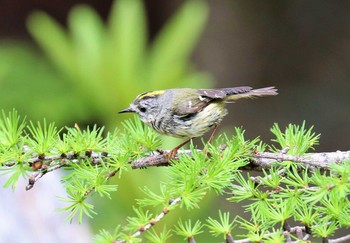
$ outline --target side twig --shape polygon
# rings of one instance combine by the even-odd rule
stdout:
[[[49,173],[66,166],[69,166],[69,162],[70,163],[76,164],[83,160],[89,160],[90,163],[95,165],[101,163],[101,159],[107,156],[103,153],[90,152],[83,155],[77,155],[72,152],[68,153],[57,156],[47,156],[40,158],[33,158],[27,161],[27,163],[33,166],[35,163],[40,164],[40,168],[34,168],[35,172],[29,177],[28,183],[26,187],[26,191],[32,189],[37,181],[42,178],[45,174]],[[14,163],[10,161],[9,163]],[[111,177],[110,175],[106,177]]]
[[[148,230],[157,223],[164,218],[164,216],[170,212],[170,211],[169,207],[173,207],[174,206],[178,204],[182,199],[181,196],[170,201],[169,206],[164,208],[160,214],[149,222],[149,223],[141,227],[136,231],[132,234],[132,237],[136,237],[140,235],[145,231]],[[125,240],[119,240],[117,239],[113,242],[118,243],[124,243],[127,241]]]
[[[348,235],[334,239],[330,239],[329,238],[328,243],[336,243],[349,242],[350,240],[350,234],[348,234]]]
[[[294,226],[296,227],[291,227],[288,231],[284,231],[282,234],[286,236],[290,235],[291,234],[296,234],[298,232],[305,232],[305,227],[303,226]],[[236,240],[235,239],[234,243],[249,243],[254,242],[251,239],[247,238],[244,239]],[[274,234],[276,234],[276,232],[274,233],[269,233],[264,235],[265,238],[267,238],[273,235]]]

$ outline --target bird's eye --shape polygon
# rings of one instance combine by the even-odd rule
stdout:
[[[139,108],[140,112],[144,113],[145,111],[146,113],[146,108],[145,107],[141,107]]]

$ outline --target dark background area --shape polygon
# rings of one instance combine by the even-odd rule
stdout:
[[[250,137],[259,134],[267,140],[270,136],[266,131],[276,121],[283,127],[289,123],[300,123],[304,120],[310,125],[314,125],[316,133],[322,133],[321,142],[317,150],[345,150],[349,148],[350,136],[350,101],[349,97],[350,57],[350,3],[346,1],[240,1],[224,0],[222,1],[209,1],[210,13],[209,21],[193,58],[196,68],[209,72],[214,78],[216,87],[247,85],[258,87],[274,85],[279,89],[280,96],[250,101],[240,101],[229,108],[232,117],[225,119],[225,125],[245,126]],[[27,16],[34,10],[43,10],[65,25],[68,10],[78,3],[86,3],[94,7],[105,20],[112,1],[58,1],[30,0],[24,1],[2,0],[0,10],[0,38],[16,38],[31,41],[25,23]],[[154,0],[145,2],[149,22],[150,40],[174,11],[184,2]]]

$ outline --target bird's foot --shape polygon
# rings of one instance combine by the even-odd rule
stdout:
[[[165,157],[166,157],[168,161],[170,161],[176,158],[176,157],[178,153],[178,148],[173,148],[175,149],[170,150],[172,151],[166,152],[163,153]]]

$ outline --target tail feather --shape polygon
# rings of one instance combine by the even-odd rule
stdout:
[[[225,101],[229,102],[244,98],[255,98],[265,96],[274,96],[278,94],[277,91],[277,89],[275,87],[271,86],[272,87],[267,87],[256,89],[242,89],[243,92],[230,92],[230,90],[229,89],[225,90],[227,91],[227,96],[225,97]]]

